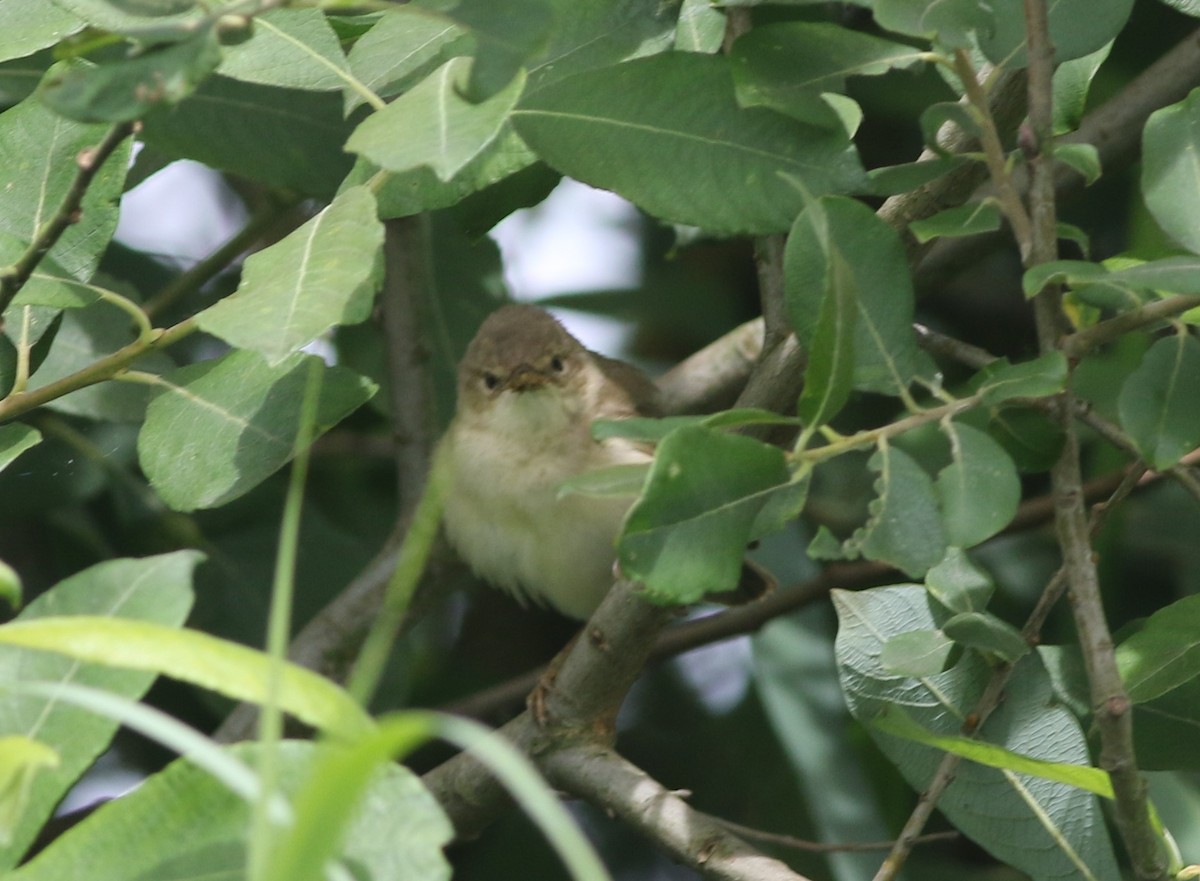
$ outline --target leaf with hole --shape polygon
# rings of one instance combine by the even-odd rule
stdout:
[[[934,485],[923,469],[907,454],[891,446],[883,446],[874,453],[867,466],[878,475],[875,482],[876,497],[869,505],[870,516],[866,524],[855,532],[845,544],[847,552],[892,565],[913,577],[921,577],[945,556],[947,545],[943,524],[938,510]]]
[[[668,435],[659,446],[642,495],[629,512],[618,545],[620,568],[625,576],[643,583],[651,600],[663,603],[696,602],[707,593],[730,589],[737,583],[747,543],[758,536],[754,531],[760,515],[775,494],[785,495],[794,516],[804,500],[791,483],[783,451],[747,437],[694,426],[680,428]],[[777,522],[782,513],[775,511],[772,518]]]
[[[1020,501],[1021,485],[1015,466],[1002,447],[986,433],[962,423],[952,421],[942,424],[942,430],[950,442],[951,462],[939,472],[935,485],[939,499],[948,543],[961,548],[969,548],[993,536],[1007,525],[1015,514]]]

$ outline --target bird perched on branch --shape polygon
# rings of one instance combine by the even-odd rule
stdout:
[[[547,605],[572,618],[587,619],[614,581],[615,540],[634,497],[598,497],[559,493],[564,480],[609,465],[649,463],[653,453],[646,445],[619,438],[595,440],[590,431],[595,420],[660,415],[655,384],[633,366],[589,351],[545,311],[529,305],[506,305],[489,315],[471,342],[458,368],[456,412],[443,442],[451,481],[444,512],[445,531],[452,545],[478,575],[524,601]]]

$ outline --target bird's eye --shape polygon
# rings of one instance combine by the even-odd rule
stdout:
[[[553,371],[560,374],[564,369],[564,363],[562,358],[558,356],[554,356],[550,362],[550,366]]]
[[[490,390],[494,390],[499,385],[500,381],[498,377],[493,373],[489,372],[485,372],[483,375],[483,380],[486,387]]]

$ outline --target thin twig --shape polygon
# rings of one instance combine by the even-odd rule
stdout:
[[[1068,335],[1061,340],[1059,347],[1069,358],[1078,359],[1099,347],[1115,340],[1129,332],[1173,317],[1200,306],[1200,294],[1185,294],[1172,296],[1143,305]]]
[[[779,833],[772,833],[719,818],[715,818],[717,822],[743,838],[757,840],[807,852],[818,853],[849,853],[888,850],[894,845],[894,841],[857,842],[845,843],[828,843],[813,841]],[[962,837],[958,831],[948,831],[923,834],[916,839],[915,844],[919,845],[958,840]]]
[[[34,238],[27,249],[15,263],[0,270],[0,315],[4,312],[48,252],[58,241],[67,228],[79,220],[83,198],[98,171],[115,151],[135,130],[136,123],[127,122],[114,125],[96,146],[80,152],[76,159],[77,171],[57,210],[35,233]]]

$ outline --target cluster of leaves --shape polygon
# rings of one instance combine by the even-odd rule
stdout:
[[[1178,247],[1171,255],[1044,263],[1024,275],[1030,297],[1052,282],[1068,286],[1074,330],[1058,350],[1013,363],[997,358],[948,388],[912,328],[916,301],[902,235],[855,197],[903,195],[985,158],[971,152],[867,171],[854,142],[863,114],[846,81],[933,64],[956,96],[986,61],[992,83],[1025,64],[1025,21],[1019,4],[863,2],[877,27],[871,34],[830,22],[815,8],[752,17],[731,5],[593,0],[468,0],[355,9],[183,0],[8,0],[1,8],[0,222],[0,471],[34,461],[45,432],[72,437],[62,416],[111,429],[133,496],[181,514],[235,508],[295,456],[306,429],[297,401],[310,392],[316,434],[346,421],[378,388],[351,334],[370,314],[383,274],[386,220],[442,210],[472,234],[543,198],[561,175],[617,192],[660,221],[718,236],[785,235],[780,311],[808,356],[804,390],[788,414],[745,408],[711,416],[597,426],[597,430],[657,441],[651,466],[581,478],[570,492],[639,494],[617,547],[622,568],[655,602],[691,603],[732,583],[747,544],[797,521],[822,476],[862,451],[874,484],[866,516],[840,533],[820,528],[806,549],[812,559],[880,561],[918,582],[838,595],[837,661],[846,703],[902,775],[921,790],[947,750],[974,759],[938,804],[951,822],[1002,861],[1035,877],[1118,878],[1117,862],[1097,798],[1113,795],[1089,770],[1088,703],[1071,646],[1036,649],[990,607],[994,580],[969,552],[1010,524],[1022,498],[1022,475],[1045,472],[1060,454],[1061,436],[1042,404],[1068,388],[1073,361],[1124,333],[1146,350],[1111,402],[1114,432],[1153,469],[1168,471],[1200,443],[1200,355],[1185,310],[1200,287],[1196,168],[1176,160],[1199,149],[1196,95],[1154,114],[1144,130],[1141,191],[1152,217]],[[12,877],[59,878],[86,864],[90,878],[158,877],[253,865],[259,877],[319,877],[325,868],[372,879],[445,876],[446,819],[416,780],[385,761],[435,734],[481,747],[555,836],[582,877],[603,873],[514,758],[455,721],[416,713],[375,720],[333,683],[223,639],[185,628],[197,553],[182,552],[102,563],[57,583],[0,630],[4,679],[0,719],[0,868],[16,867],[55,804],[110,740],[118,722],[164,742],[199,766],[176,764],[62,838]],[[213,302],[208,291],[172,290],[175,324],[155,326],[163,308],[123,277],[113,241],[121,192],[171,160],[191,158],[269,191],[318,201],[314,216],[244,261],[236,291]],[[1155,746],[1147,767],[1195,771],[1195,757],[1178,733],[1197,726],[1196,603],[1185,599],[1159,611],[1117,649],[1142,742]],[[344,745],[219,749],[169,717],[136,704],[157,673],[286,710]],[[1050,12],[1057,134],[1079,124],[1090,83],[1130,14],[1133,0],[1061,0]],[[988,199],[923,218],[907,231],[920,242],[997,228],[998,203]],[[449,289],[428,307],[450,331],[429,334],[444,367],[491,301],[481,294],[463,314]],[[942,123],[986,134],[986,104],[935,103],[914,124],[933,148]],[[997,665],[1013,669],[1007,699],[977,734],[991,749],[959,736]],[[786,450],[728,430],[757,424],[791,425],[799,436]],[[1075,144],[1054,156],[1092,180],[1101,176],[1095,149]],[[863,428],[851,410],[866,394],[888,401],[889,419]],[[769,709],[787,703],[790,669],[764,688]],[[300,351],[319,337],[334,338],[337,364]],[[184,517],[171,545],[211,546]],[[274,843],[250,827],[284,818],[292,832]],[[0,565],[0,594],[19,597],[17,572]],[[183,346],[205,334],[219,354]],[[142,148],[130,167],[132,121]],[[1063,237],[1087,242],[1082,230],[1063,225]],[[438,263],[456,262],[438,241]]]

